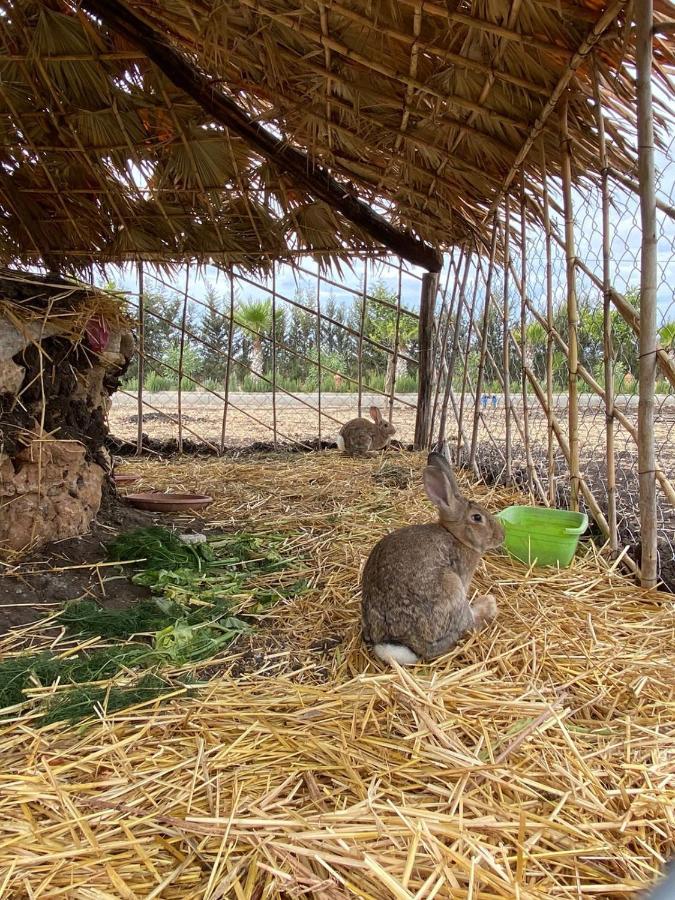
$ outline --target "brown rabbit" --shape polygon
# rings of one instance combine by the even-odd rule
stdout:
[[[481,596],[470,606],[467,594],[473,574],[484,552],[499,546],[505,537],[502,526],[487,510],[462,496],[451,468],[443,456],[433,452],[423,473],[426,494],[439,511],[439,524],[414,525],[399,529],[381,539],[371,551],[362,575],[362,628],[364,641],[382,661],[409,665],[443,655],[458,643],[467,633],[492,621],[498,612],[492,595]]]
[[[380,410],[372,405],[369,410],[372,422],[364,418],[356,418],[344,424],[337,437],[338,449],[352,456],[367,456],[372,451],[384,449],[396,432],[394,426],[386,422],[383,418]]]

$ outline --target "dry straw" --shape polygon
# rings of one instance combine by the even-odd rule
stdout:
[[[548,177],[560,175],[562,159],[555,112],[561,96],[569,94],[575,179],[597,182],[599,150],[588,57],[594,56],[600,95],[607,112],[607,162],[625,184],[634,185],[630,130],[636,120],[634,73],[635,35],[629,25],[632,5],[622,1],[562,0],[506,4],[501,0],[447,4],[409,0],[399,3],[298,2],[291,8],[286,0],[127,3],[127,28],[107,28],[111,4],[29,1],[11,4],[12,16],[0,21],[2,138],[8,154],[0,185],[7,206],[0,251],[2,260],[80,267],[134,259],[169,264],[192,259],[269,272],[274,259],[291,260],[312,251],[325,263],[382,248],[363,217],[342,215],[337,197],[326,203],[325,180],[312,174],[320,164],[353,196],[386,211],[404,244],[411,232],[435,245],[478,239],[488,246],[493,213],[521,170],[528,194],[540,198],[544,170],[533,147],[545,147]],[[269,133],[282,132],[286,144],[308,153],[302,177],[276,152],[263,156],[250,132],[218,126],[203,104],[176,87],[176,65],[156,68],[144,54],[135,15],[195,67],[193,71],[237,103],[239,113]],[[653,12],[659,29],[654,41],[655,76],[669,93],[675,64],[668,3],[657,3]],[[668,114],[657,108],[657,135],[663,135]],[[87,16],[93,8],[108,15]]]
[[[57,725],[38,731],[29,715],[18,716],[0,732],[3,761],[0,794],[0,895],[4,897],[155,898],[449,898],[631,897],[656,879],[675,844],[673,607],[669,597],[637,588],[591,545],[567,572],[529,571],[500,555],[491,555],[477,573],[475,587],[496,593],[501,615],[492,629],[474,637],[432,666],[387,672],[366,657],[358,636],[360,566],[377,536],[400,523],[424,520],[432,513],[420,490],[420,456],[390,455],[388,477],[374,478],[379,462],[342,460],[331,453],[231,460],[134,461],[149,487],[206,490],[217,499],[209,511],[209,526],[289,533],[289,551],[306,554],[313,589],[298,599],[279,602],[254,636],[210,666],[211,680],[196,697],[181,696],[100,719],[86,728]],[[472,492],[494,509],[514,501],[508,491],[472,486]],[[44,628],[7,638],[5,651],[48,640]]]

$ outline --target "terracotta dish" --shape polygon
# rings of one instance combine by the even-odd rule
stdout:
[[[178,512],[198,509],[208,506],[212,501],[212,497],[204,495],[194,494],[169,493],[155,491],[127,495],[125,499],[135,508],[149,511],[164,512]]]
[[[113,479],[116,485],[121,486],[136,483],[140,478],[139,474],[129,473],[123,473],[121,474],[114,474]]]

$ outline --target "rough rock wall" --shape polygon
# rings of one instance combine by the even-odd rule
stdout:
[[[128,330],[98,329],[95,340],[76,341],[60,332],[58,317],[43,323],[16,323],[11,317],[0,315],[0,551],[17,551],[53,540],[76,536],[87,531],[100,506],[103,484],[110,467],[110,458],[104,446],[108,432],[106,420],[113,394],[134,353],[134,339]]]

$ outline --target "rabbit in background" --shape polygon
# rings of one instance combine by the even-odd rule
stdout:
[[[493,621],[497,613],[496,600],[490,595],[478,597],[471,606],[467,597],[473,575],[484,553],[501,545],[505,535],[500,522],[483,507],[463,496],[448,461],[440,453],[430,453],[423,475],[424,485],[428,497],[438,510],[438,522],[401,528],[383,537],[372,550],[364,568],[362,578],[362,628],[364,641],[382,661],[408,665],[433,659],[446,653],[471,631],[482,627]]]
[[[341,429],[337,437],[338,449],[352,456],[369,456],[375,451],[384,449],[396,432],[393,425],[385,421],[379,408],[371,406],[369,410],[372,421],[364,418],[355,418],[346,423]]]

